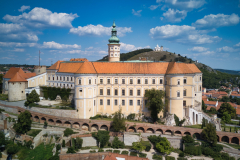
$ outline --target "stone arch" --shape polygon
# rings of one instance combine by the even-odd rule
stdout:
[[[110,131],[113,132],[114,132],[114,130],[113,126],[110,126]]]
[[[231,144],[232,143],[239,145],[239,139],[237,137],[233,137],[231,140]]]
[[[198,133],[194,133],[194,135],[195,135],[197,139],[201,139],[201,135]]]
[[[41,120],[42,123],[46,121],[46,118],[44,117],[42,117]]]
[[[191,133],[187,131],[185,133],[184,131],[184,136],[189,135],[191,136]]]
[[[100,130],[103,130],[108,131],[108,127],[106,125],[102,125],[100,128]]]
[[[97,132],[98,130],[98,125],[97,124],[93,124],[91,127],[91,132]]]
[[[226,142],[229,143],[229,137],[225,136],[223,136],[221,140],[222,142]]]
[[[181,131],[175,131],[174,135],[178,136],[182,136],[182,135]]]
[[[54,123],[53,119],[48,119],[48,122],[50,125],[54,125]]]
[[[22,112],[19,110],[18,113],[19,114]]]
[[[162,129],[158,129],[154,132],[158,134],[163,134],[163,130]]]
[[[71,128],[71,123],[69,121],[65,121],[63,125],[65,127]]]
[[[154,133],[154,130],[151,128],[149,128],[145,131],[148,133]]]
[[[80,124],[78,122],[74,122],[72,126],[74,128],[79,129],[80,128]]]
[[[139,132],[144,133],[145,131],[143,127],[139,127],[137,130],[137,132]]]
[[[38,116],[34,116],[34,121],[39,122],[39,120],[40,120]]]
[[[89,129],[89,125],[86,123],[85,122],[82,126],[82,130],[88,131]]]
[[[165,133],[167,135],[172,135],[172,131],[170,130],[166,130]]]
[[[56,122],[56,126],[61,126],[62,125],[62,121],[58,120]]]
[[[128,128],[128,132],[136,132],[136,131],[135,127],[132,126]]]

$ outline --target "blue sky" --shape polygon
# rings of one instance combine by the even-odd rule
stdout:
[[[86,1],[80,0],[37,1],[15,0],[0,0],[0,64],[10,63],[25,64],[38,64],[38,52],[41,51],[41,64],[46,65],[50,65],[52,60],[53,64],[58,60],[68,60],[71,58],[86,58],[92,61],[98,60],[107,54],[107,45],[111,32],[111,26],[114,19],[116,21],[118,36],[121,42],[121,53],[125,53],[136,49],[149,47],[153,49],[158,44],[163,46],[165,50],[186,56],[203,63],[213,68],[240,70],[240,17],[240,0],[152,0],[126,0],[116,1],[104,0],[100,1],[90,0]]]

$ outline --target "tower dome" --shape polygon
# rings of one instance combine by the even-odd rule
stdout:
[[[114,20],[112,27],[113,27],[111,32],[112,34],[111,38],[108,40],[110,44],[112,44],[117,43],[117,45],[120,41],[118,37],[117,36],[117,32],[115,22]]]

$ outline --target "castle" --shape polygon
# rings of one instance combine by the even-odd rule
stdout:
[[[46,78],[45,85],[53,87],[62,87],[71,88],[75,107],[78,112],[80,118],[87,119],[98,114],[112,114],[120,108],[122,109],[122,113],[126,116],[132,113],[141,113],[147,116],[151,116],[146,106],[146,100],[144,97],[145,91],[152,88],[165,91],[168,102],[166,110],[171,114],[175,114],[181,119],[187,117],[192,124],[201,124],[202,118],[203,117],[201,109],[202,97],[202,74],[195,64],[191,64],[174,62],[147,62],[149,61],[133,62],[129,61],[125,62],[120,62],[120,46],[115,23],[113,23],[112,34],[108,46],[108,62],[91,62],[86,59],[72,59],[69,61],[58,61],[50,67],[46,69],[46,73],[40,74],[38,76],[45,74]],[[28,85],[31,78],[27,78]],[[14,82],[8,81],[9,84]],[[9,90],[9,95],[11,91]],[[159,116],[163,114],[162,112]]]

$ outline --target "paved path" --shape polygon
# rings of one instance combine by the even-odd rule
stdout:
[[[0,103],[7,105],[14,106],[24,107],[24,104],[26,100],[13,102],[4,101],[0,100]]]

